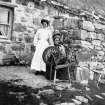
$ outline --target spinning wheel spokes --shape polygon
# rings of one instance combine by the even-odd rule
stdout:
[[[51,57],[55,58],[53,59],[57,61],[59,59],[60,55],[60,53],[58,49],[53,46],[49,46],[51,47],[46,48],[44,51],[42,56],[44,61],[46,64],[51,63],[50,61]]]

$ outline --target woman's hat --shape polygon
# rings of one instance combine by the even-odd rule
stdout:
[[[59,31],[55,31],[53,35],[53,39],[60,38],[61,36],[61,35]]]
[[[42,19],[41,22],[42,25],[45,21],[49,26],[49,21],[46,19]]]

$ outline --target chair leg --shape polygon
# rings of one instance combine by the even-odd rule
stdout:
[[[52,65],[51,63],[50,75],[50,82],[52,78]]]
[[[69,82],[71,85],[71,78],[70,74],[69,67],[67,69],[68,72]]]
[[[54,77],[54,84],[55,86],[56,78],[56,74],[57,72],[55,68]]]

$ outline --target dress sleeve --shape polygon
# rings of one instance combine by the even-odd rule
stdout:
[[[49,32],[49,44],[52,46],[54,46],[54,44],[52,36],[52,32]]]
[[[38,41],[39,37],[38,39],[39,35],[39,32],[38,29],[35,35],[33,43],[35,47],[37,45]]]
[[[60,51],[64,57],[65,56],[66,56],[65,48],[62,44],[60,47]]]

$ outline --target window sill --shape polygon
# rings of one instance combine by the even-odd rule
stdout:
[[[1,34],[0,39],[9,39],[5,36],[2,36]]]
[[[6,37],[7,38],[0,37],[0,43],[11,43],[11,40],[10,40]]]

